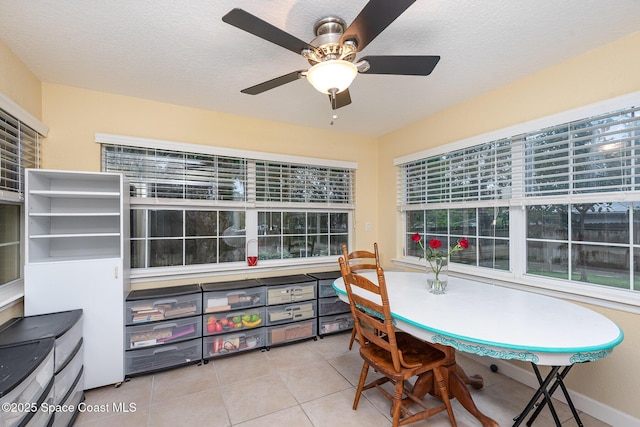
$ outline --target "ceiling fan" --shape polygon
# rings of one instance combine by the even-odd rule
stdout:
[[[348,88],[358,73],[425,76],[430,74],[439,61],[440,56],[366,56],[356,61],[356,54],[361,51],[409,7],[417,0],[370,0],[364,7],[352,23],[347,27],[344,20],[332,16],[321,19],[314,25],[315,39],[308,43],[239,8],[234,8],[221,19],[227,23],[303,56],[312,66],[307,70],[298,70],[241,90],[242,93],[255,95],[305,77],[318,91],[329,95],[332,110],[351,104],[351,97]]]

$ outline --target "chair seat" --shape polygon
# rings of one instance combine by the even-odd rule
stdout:
[[[374,369],[379,371],[392,378],[403,379],[428,371],[441,364],[446,357],[445,353],[425,342],[416,338],[408,333],[398,331],[395,335],[398,349],[402,351],[403,358],[406,363],[412,365],[419,365],[419,368],[404,368],[399,372],[395,372],[391,355],[388,350],[382,348],[370,342],[365,346],[360,347],[360,354]]]

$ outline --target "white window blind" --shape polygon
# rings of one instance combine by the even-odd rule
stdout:
[[[129,180],[132,197],[208,200],[246,201],[247,167],[245,159],[206,154],[158,149],[103,144],[102,171],[123,173]]]
[[[431,205],[441,203],[448,203],[508,199],[511,195],[512,167],[510,139],[503,139],[437,155],[403,164],[398,169],[398,199],[401,208]]]
[[[632,191],[640,189],[640,107],[632,107],[551,127],[525,134],[524,166],[525,170],[525,197],[556,196],[595,193]]]
[[[322,204],[326,205],[337,204],[343,207],[353,205],[353,170],[345,168],[335,168],[277,162],[256,161],[256,176],[255,199],[258,204],[265,203]]]
[[[39,136],[37,132],[0,108],[0,193],[5,192],[14,194],[18,200],[22,200],[24,191],[24,170],[27,168],[38,168],[40,163],[39,152]]]

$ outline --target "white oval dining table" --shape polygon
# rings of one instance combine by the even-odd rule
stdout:
[[[549,296],[450,276],[445,295],[429,294],[425,273],[384,271],[391,311],[397,328],[429,342],[467,353],[494,358],[530,362],[538,378],[540,387],[525,410],[515,418],[515,426],[519,425],[533,408],[541,396],[542,400],[528,424],[530,425],[544,405],[548,404],[557,425],[560,425],[550,400],[551,394],[560,386],[567,399],[575,418],[582,425],[562,381],[573,364],[602,359],[611,353],[624,337],[622,330],[607,317],[577,304]],[[450,392],[486,426],[498,425],[476,408],[462,380],[455,372],[461,370],[455,367],[455,352],[451,351],[453,364],[450,370]],[[342,300],[349,302],[342,278],[337,278],[332,285]],[[551,372],[543,380],[538,369],[540,365],[552,366]],[[363,272],[364,276],[377,283],[376,272]]]

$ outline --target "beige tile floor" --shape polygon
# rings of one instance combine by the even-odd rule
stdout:
[[[357,350],[347,351],[350,334],[344,333],[325,337],[316,341],[305,341],[264,351],[252,351],[224,358],[214,359],[203,365],[192,365],[158,373],[133,378],[118,388],[111,386],[86,391],[86,404],[90,407],[110,407],[109,412],[82,412],[74,424],[78,427],[111,427],[218,426],[261,427],[278,426],[297,427],[390,426],[389,404],[375,389],[365,392],[356,412],[351,407],[362,363]],[[471,392],[478,408],[503,426],[512,426],[512,417],[522,410],[532,395],[534,390],[498,373],[493,373],[483,365],[460,354],[457,361],[469,373],[482,374],[486,387]],[[479,422],[454,401],[453,405],[458,427],[480,426]],[[450,426],[446,413],[440,413],[413,426]],[[575,426],[569,407],[557,401],[556,406],[564,426]],[[555,426],[550,414],[547,408],[535,422],[534,427]],[[585,427],[604,427],[609,425],[585,414],[580,414]],[[121,403],[136,406],[134,411],[117,413],[111,409]]]

